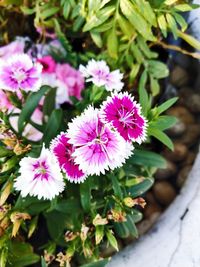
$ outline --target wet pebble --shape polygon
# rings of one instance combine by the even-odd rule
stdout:
[[[198,94],[192,94],[189,96],[188,97],[187,101],[185,101],[186,104],[189,110],[194,113],[199,113],[200,111],[200,95]]]
[[[174,162],[179,162],[185,159],[188,153],[188,149],[186,145],[179,142],[174,142],[174,150],[172,151],[166,148],[163,152],[162,155],[169,160],[173,161]]]
[[[184,184],[192,167],[191,165],[186,165],[188,166],[183,167],[180,171],[177,178],[176,183],[179,188],[181,188]]]
[[[200,138],[200,128],[199,124],[191,124],[193,125],[189,125],[184,135],[181,136],[178,140],[179,142],[184,144],[189,147],[193,145],[198,142],[199,136]]]
[[[160,181],[156,182],[153,188],[153,190],[155,197],[158,201],[160,204],[168,206],[166,205],[168,205],[173,201],[176,196],[176,192],[174,188],[169,182],[165,181]]]
[[[195,119],[194,117],[188,109],[182,106],[177,106],[173,107],[166,112],[167,115],[175,116],[177,118],[186,125],[195,123]]]

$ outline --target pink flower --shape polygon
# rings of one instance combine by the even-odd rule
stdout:
[[[45,73],[54,73],[56,68],[56,63],[53,58],[49,55],[45,56],[41,58],[37,59],[37,63],[38,61],[43,67],[42,72]]]
[[[29,91],[34,91],[32,92],[39,90],[41,83],[41,79],[42,65],[38,63],[34,64],[29,56],[25,54],[18,54],[11,56],[7,61],[3,60],[0,64],[0,88],[3,89],[10,91],[15,92],[19,91],[20,89],[28,92]]]
[[[123,73],[122,75],[119,70],[117,70],[110,72],[110,70],[108,66],[105,61],[101,60],[100,61],[96,61],[93,59],[88,62],[88,63],[86,67],[82,65],[80,65],[79,69],[82,74],[86,79],[87,82],[92,82],[97,86],[105,86],[106,90],[109,91],[115,90],[116,91],[120,91],[124,85],[121,81],[123,77]]]
[[[35,196],[39,199],[43,198],[44,199],[48,199],[50,200],[61,193],[64,189],[65,184],[59,166],[55,157],[50,151],[43,146],[41,153],[39,158],[25,157],[20,161],[20,168],[19,170],[20,176],[16,178],[14,185],[15,190],[21,191],[22,198],[28,195]]]
[[[3,90],[0,89],[0,110],[7,110],[9,113],[13,108],[14,110],[14,107],[10,101],[9,100],[6,94]]]
[[[131,144],[126,142],[119,134],[107,125],[102,123],[99,117],[99,111],[91,106],[81,115],[75,118],[72,123],[69,124],[69,128],[67,132],[67,135],[69,139],[68,142],[74,146],[74,150],[73,155],[75,163],[79,165],[80,169],[85,173],[89,175],[100,175],[100,173],[105,174],[105,170],[113,169],[122,166],[126,159],[131,155],[133,148]]]
[[[23,38],[19,37],[14,41],[12,42],[7,45],[0,47],[0,58],[7,59],[9,59],[11,55],[16,54],[20,54],[24,52],[25,45],[25,41],[30,39],[26,38]]]
[[[81,92],[84,88],[84,80],[80,72],[75,69],[68,64],[67,63],[65,64],[57,64],[56,69],[56,75],[59,80],[66,86],[66,90],[68,90],[68,95],[70,96],[74,96],[79,99],[81,98]]]
[[[101,116],[102,120],[106,123],[111,123],[112,125],[120,134],[126,141],[134,141],[140,143],[146,139],[146,134],[147,122],[145,118],[141,114],[141,108],[139,104],[126,92],[124,93],[119,93],[114,94],[105,101],[102,106],[101,111]]]
[[[74,162],[74,158],[72,155],[74,151],[74,149],[72,145],[68,143],[69,138],[67,137],[66,133],[61,133],[60,135],[53,140],[51,144],[50,149],[52,152],[56,157],[59,163],[61,169],[66,173],[66,177],[70,182],[79,183],[84,181],[86,177],[86,175],[80,170],[78,165]]]

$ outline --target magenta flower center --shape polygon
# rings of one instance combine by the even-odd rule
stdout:
[[[133,109],[129,111],[122,106],[122,108],[118,110],[119,117],[119,121],[123,124],[123,127],[127,127],[134,128],[135,125],[137,125],[137,121],[135,117],[134,118],[135,112],[134,107]]]
[[[34,176],[34,180],[36,179],[45,180],[43,179],[48,180],[49,178],[49,173],[48,168],[45,161],[39,161],[34,164],[33,165]]]

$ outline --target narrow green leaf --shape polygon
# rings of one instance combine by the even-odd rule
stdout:
[[[152,58],[156,58],[158,57],[158,53],[151,51],[151,50],[148,46],[144,39],[144,38],[139,35],[138,34],[137,41],[138,45],[140,49],[144,54],[147,58],[151,59]]]
[[[85,212],[89,212],[91,208],[91,192],[90,179],[87,179],[85,182],[80,184],[80,190],[81,204]]]
[[[151,6],[148,1],[142,0],[133,0],[135,3],[135,5],[140,13],[145,19],[148,22],[155,27],[156,27],[156,19],[155,14]]]
[[[41,267],[48,267],[45,261],[43,256],[41,256]]]
[[[50,141],[57,135],[60,129],[62,122],[61,124],[63,117],[63,113],[62,109],[57,109],[52,112],[46,125],[43,136],[43,140],[42,141],[47,145],[49,145]]]
[[[49,116],[50,116],[52,112],[55,108],[55,102],[56,92],[56,88],[51,88],[47,94],[46,95],[45,100],[44,98],[43,110],[43,114]]]
[[[106,233],[107,238],[111,246],[117,251],[120,250],[118,248],[118,244],[116,239],[111,230],[107,230]]]
[[[156,128],[154,128],[152,127],[148,129],[148,135],[151,136],[155,137],[157,139],[165,145],[170,149],[171,149],[173,152],[174,146],[170,138],[163,132]]]
[[[147,73],[145,69],[144,72],[143,72],[139,81],[139,101],[142,107],[143,114],[146,116],[147,115],[148,107],[148,95],[146,90],[145,87],[147,80]]]
[[[109,55],[113,58],[116,59],[118,58],[118,39],[116,34],[116,30],[114,26],[108,33],[107,42],[107,46]]]
[[[30,120],[31,116],[38,105],[39,102],[43,95],[48,91],[50,87],[48,86],[42,86],[40,90],[34,93],[30,94],[26,101],[26,102],[19,116],[18,123],[18,127],[19,133],[22,133],[23,130],[26,125]]]
[[[160,14],[162,15],[159,15],[157,19],[158,23],[159,26],[162,33],[165,38],[167,37],[167,24],[166,19],[164,15],[165,14]]]
[[[118,178],[112,173],[107,176],[110,178],[111,178],[113,188],[114,192],[115,195],[121,199],[122,199],[123,196],[122,191],[120,187],[120,184]]]
[[[155,78],[151,75],[150,76],[150,86],[152,94],[152,96],[157,96],[159,94],[160,90],[160,86],[157,79],[153,79]]]
[[[193,7],[188,4],[184,3],[186,4],[180,4],[175,6],[174,8],[179,11],[184,12],[190,11],[193,10]]]
[[[114,223],[114,227],[115,231],[119,237],[125,239],[123,238],[134,237],[138,237],[138,232],[135,224],[134,217],[132,214],[130,214],[126,216],[127,221],[119,223]],[[142,217],[143,216],[140,216],[140,220]]]
[[[103,259],[105,260],[102,260],[94,262],[87,264],[81,265],[81,267],[105,267],[107,264],[109,260],[107,259]]]
[[[148,60],[147,63],[148,63],[147,68],[148,72],[154,77],[152,78],[159,79],[164,78],[168,76],[169,74],[169,70],[166,65],[167,64],[165,64],[160,61],[156,60]]]
[[[156,108],[157,109],[156,112],[158,115],[162,113],[172,106],[178,99],[178,97],[173,97],[175,98],[172,98],[168,100]]]
[[[158,117],[156,120],[152,121],[149,123],[149,127],[152,127],[157,128],[162,131],[167,129],[171,127],[176,124],[177,120],[177,118],[172,116],[165,115]]]
[[[133,198],[140,196],[146,192],[146,191],[150,189],[154,182],[154,179],[152,178],[143,178],[145,179],[141,182],[133,186],[128,188],[127,190]]]
[[[183,17],[184,16],[182,16],[179,14],[175,12],[173,14],[177,22],[181,27],[181,30],[184,31],[187,29],[188,25],[186,21]]]
[[[169,13],[166,14],[166,19],[168,23],[169,28],[170,28],[175,39],[177,39],[177,32],[178,30],[176,22],[172,15]]]
[[[200,50],[200,42],[196,39],[190,35],[182,32],[178,30],[178,36],[184,40],[193,47],[198,50]]]
[[[41,12],[40,16],[41,16],[43,20],[47,19],[47,18],[52,16],[56,14],[60,9],[59,7],[51,7],[49,8],[48,6],[48,8]]]
[[[119,26],[124,34],[130,39],[135,34],[135,30],[133,26],[121,15],[119,15],[118,17],[117,15],[117,19]]]
[[[100,33],[95,31],[90,31],[90,34],[92,39],[97,46],[97,47],[101,48],[103,45],[102,39]]]

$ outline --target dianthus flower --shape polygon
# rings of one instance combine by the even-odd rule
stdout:
[[[124,93],[116,93],[112,94],[112,96],[107,98],[107,99],[103,104],[101,110],[101,116],[102,120],[106,123],[111,123],[112,125],[120,134],[126,141],[132,141],[140,143],[146,139],[146,134],[147,122],[145,118],[141,114],[141,105],[135,102],[133,97],[126,92]]]
[[[73,154],[75,163],[79,165],[80,169],[85,173],[89,175],[100,175],[100,173],[105,174],[105,170],[113,169],[122,166],[123,163],[125,163],[125,159],[129,157],[132,153],[133,148],[131,144],[126,142],[120,135],[117,131],[113,130],[110,126],[102,123],[99,117],[99,110],[94,109],[91,105],[87,110],[77,117],[69,124],[69,128],[67,132],[67,135],[69,139],[68,142],[74,146],[74,150]]]
[[[29,91],[34,91],[32,92],[39,90],[41,83],[41,79],[42,65],[38,63],[33,63],[31,59],[28,55],[24,54],[16,54],[12,56],[7,60],[2,60],[0,63],[0,88],[3,89],[10,91],[15,92],[19,91],[20,89],[28,92]]]
[[[37,63],[38,62],[43,66],[42,71],[42,73],[54,73],[56,68],[56,63],[52,57],[53,56],[48,55],[46,56],[45,56],[41,58],[37,59]]]
[[[62,174],[58,163],[54,155],[47,149],[43,147],[39,158],[25,157],[20,161],[20,166],[19,173],[20,171],[20,176],[16,178],[14,185],[15,190],[21,191],[22,198],[28,195],[35,196],[39,199],[43,198],[51,200],[52,199],[64,190],[64,183]]]
[[[100,61],[96,61],[93,59],[88,62],[88,63],[86,67],[82,65],[80,65],[79,69],[83,76],[85,77],[87,82],[92,82],[97,86],[105,86],[105,87],[107,91],[111,91],[115,90],[116,91],[120,91],[124,85],[121,81],[123,77],[123,74],[118,70],[116,70],[111,72],[108,66],[105,61],[101,60]]]
[[[74,158],[72,155],[74,151],[74,149],[72,145],[68,143],[69,138],[67,137],[66,133],[62,133],[54,139],[51,143],[50,149],[54,155],[55,155],[60,166],[60,167],[65,174],[66,172],[66,177],[70,182],[79,183],[84,181],[86,177],[86,175],[80,170],[78,165],[74,162]]]

